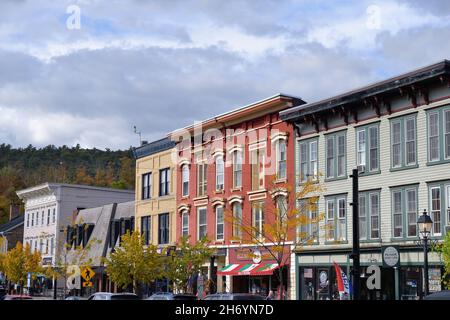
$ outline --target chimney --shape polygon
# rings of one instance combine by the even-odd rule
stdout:
[[[141,142],[141,146],[148,144],[148,141],[144,140],[142,141]]]
[[[10,208],[9,221],[11,221],[20,215],[20,205],[10,204]]]

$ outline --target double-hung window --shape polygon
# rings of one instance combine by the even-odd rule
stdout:
[[[444,231],[450,226],[450,181],[446,181],[444,182],[434,183],[429,186],[429,208],[430,216],[433,222],[433,226],[431,231],[433,236],[442,236]]]
[[[28,228],[30,225],[30,213],[27,213],[26,216],[27,217],[26,222],[26,227]]]
[[[182,167],[181,172],[182,170],[182,196],[184,197],[189,195],[189,168],[188,164],[183,164]]]
[[[163,214],[159,214],[158,217],[158,244],[168,244],[169,242],[169,216],[168,212]]]
[[[440,108],[429,110],[427,112],[428,138],[428,163],[450,162],[450,106],[445,106]]]
[[[418,195],[418,190],[417,186],[404,186],[406,187],[396,188],[392,190],[392,223],[393,227],[392,230],[394,239],[395,238],[417,237],[417,227]]]
[[[341,241],[346,241],[347,239],[346,214],[347,210],[346,205],[346,196],[333,196],[326,198],[326,220],[327,240],[328,242]]]
[[[252,203],[252,222],[254,234],[255,239],[256,238],[263,238],[264,236],[264,223],[265,219],[264,214],[264,202],[260,201]]]
[[[169,195],[170,191],[170,168],[160,169],[159,184],[159,196],[164,196]]]
[[[234,188],[238,188],[242,186],[242,151],[238,150],[234,150],[232,154],[233,166],[233,186]]]
[[[216,157],[216,162],[215,160],[216,166],[216,191],[220,191],[224,189],[224,160],[222,155]]]
[[[223,240],[224,238],[224,211],[223,206],[222,206],[219,205],[215,207],[216,233],[216,240]]]
[[[331,134],[326,137],[326,178],[329,179],[343,177],[346,173],[346,132],[339,132],[341,133]]]
[[[181,216],[182,222],[182,235],[183,237],[187,237],[189,234],[189,214],[187,210],[183,210],[185,211],[182,211],[182,218]]]
[[[265,161],[264,163],[265,149],[263,148],[258,148],[260,149],[255,149],[250,151],[251,157],[251,163],[252,185],[252,190],[260,190],[264,188],[264,167]]]
[[[285,179],[286,177],[286,169],[287,171],[286,162],[286,141],[281,139],[277,142],[276,146],[277,162],[277,179]]]
[[[52,210],[48,209],[47,214],[47,226],[50,225],[50,213],[51,215],[50,211]]]
[[[432,235],[436,236],[440,236],[441,234],[441,188],[440,186],[430,187],[431,212],[430,216],[433,222],[432,233]]]
[[[151,216],[143,216],[145,217],[141,217],[141,230],[145,245],[149,245],[151,242]]]
[[[45,218],[45,211],[42,211],[41,214],[41,226],[44,226]]]
[[[233,223],[232,227],[233,233],[233,238],[237,240],[242,238],[242,233],[242,204],[238,202],[234,202],[232,206],[233,212]]]
[[[359,232],[361,240],[372,240],[380,238],[380,196],[379,191],[367,191],[359,194],[358,206],[359,208]]]
[[[52,215],[52,223],[55,224],[56,222],[56,208],[53,208]]]
[[[142,175],[142,200],[149,199],[151,198],[152,177],[152,175],[151,173],[147,173]]]
[[[318,206],[318,197],[314,198],[306,199],[298,201],[300,202],[299,214],[304,215],[304,219],[300,219],[303,221],[300,225],[299,236],[300,241],[306,244],[314,244],[319,242],[319,229]]]
[[[207,187],[207,163],[203,162],[198,164],[197,165],[197,194],[198,196],[202,196],[206,195]]]
[[[300,182],[306,182],[310,177],[312,180],[316,180],[318,175],[318,138],[314,138],[309,140],[303,141],[299,141],[299,155],[300,169],[299,167],[300,175]]]
[[[206,237],[207,233],[207,211],[206,207],[201,207],[197,209],[197,240],[201,240],[202,238]]]
[[[401,118],[395,118],[391,120],[391,167],[394,169],[416,165],[417,161],[417,142],[416,115],[409,115]]]
[[[373,124],[362,127],[358,127],[356,130],[356,158],[358,166],[364,166],[365,169],[364,172],[375,172],[379,171],[379,123]]]

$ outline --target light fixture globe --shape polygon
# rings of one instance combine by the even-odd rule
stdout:
[[[420,234],[425,237],[429,235],[431,232],[433,222],[431,218],[427,213],[426,210],[424,210],[421,216],[418,218],[417,223],[418,229]]]

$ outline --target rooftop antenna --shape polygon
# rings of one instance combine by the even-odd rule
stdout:
[[[134,133],[138,135],[139,135],[139,145],[143,144],[142,143],[141,135],[141,131],[137,131],[137,128],[134,124],[133,129],[134,127]]]

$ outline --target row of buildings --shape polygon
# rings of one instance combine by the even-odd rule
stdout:
[[[104,240],[95,250],[94,256],[105,255],[125,230],[137,230],[143,234],[146,242],[161,246],[174,246],[181,236],[189,235],[192,242],[207,235],[216,251],[204,268],[217,291],[266,293],[279,287],[278,278],[262,266],[276,263],[264,254],[264,249],[245,241],[245,236],[225,218],[225,211],[250,222],[257,229],[273,222],[273,214],[266,209],[274,203],[285,203],[295,206],[305,199],[297,199],[294,192],[287,192],[286,185],[299,192],[307,179],[317,180],[324,185],[323,191],[313,195],[317,201],[317,208],[307,213],[312,220],[323,212],[324,218],[303,227],[302,234],[307,234],[311,240],[299,247],[296,232],[289,235],[286,260],[282,267],[290,299],[333,299],[337,290],[334,262],[338,263],[346,274],[350,272],[353,229],[351,212],[352,190],[351,169],[359,168],[359,228],[361,247],[362,297],[370,299],[415,299],[423,295],[423,253],[418,244],[417,218],[425,208],[433,221],[431,239],[441,241],[450,227],[450,61],[445,61],[311,104],[291,95],[279,94],[169,133],[163,139],[134,148],[136,163],[136,192],[117,191],[87,187],[47,184],[18,192],[19,197],[25,201],[24,240],[44,252],[44,259],[54,258],[56,242],[73,211],[78,209],[77,219],[93,227],[82,228]],[[442,262],[438,253],[429,252],[430,274],[428,280],[432,291],[441,290]],[[367,267],[375,264],[381,268],[381,289],[372,290],[366,287]],[[383,264],[382,248],[388,245],[398,247],[400,262],[394,269]],[[99,290],[113,290],[113,286],[102,273]],[[265,258],[257,259],[247,253],[257,251]]]

